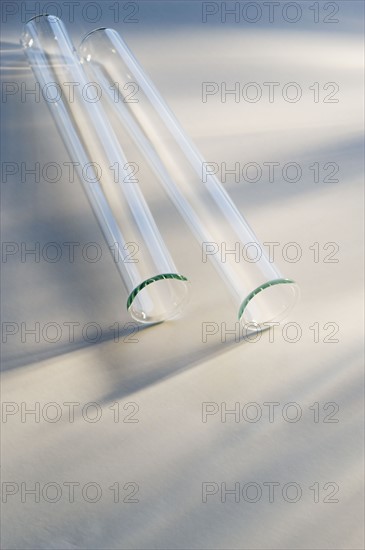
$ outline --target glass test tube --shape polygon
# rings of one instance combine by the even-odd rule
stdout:
[[[44,15],[33,18],[25,25],[21,40],[26,56],[43,93],[52,96],[52,100],[47,99],[51,112],[71,157],[75,164],[86,194],[114,258],[116,265],[128,292],[127,308],[134,319],[143,323],[159,322],[178,315],[187,299],[187,287],[186,278],[179,274],[159,232],[137,183],[131,174],[131,169],[105,114],[98,97],[95,101],[95,84],[89,83],[62,21],[54,16]]]
[[[212,261],[236,299],[238,318],[245,324],[268,324],[284,320],[299,297],[298,285],[292,280],[284,278],[267,256],[255,235],[217,178],[211,173],[202,178],[203,160],[154,86],[119,34],[113,29],[100,28],[86,35],[79,46],[80,57],[89,75],[99,82],[113,112],[113,117],[118,116],[122,127],[126,128],[147,159],[163,186],[202,246],[202,250]],[[240,253],[244,248],[246,252],[245,260]]]

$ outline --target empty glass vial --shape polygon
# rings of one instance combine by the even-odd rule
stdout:
[[[127,130],[144,155],[170,197],[195,235],[202,248],[202,257],[210,258],[235,298],[238,318],[246,325],[268,325],[284,320],[297,300],[299,294],[297,284],[292,280],[283,277],[267,255],[250,227],[233,203],[226,191],[214,174],[203,174],[204,161],[128,47],[118,33],[111,29],[100,28],[84,36],[78,51],[89,77],[99,83],[103,91],[103,100],[108,102],[113,117],[118,117],[121,129]]]
[[[25,25],[21,40],[27,58],[43,93],[54,98],[47,101],[56,124],[77,170],[90,204],[100,225],[128,294],[127,308],[134,319],[143,323],[159,322],[173,317],[180,313],[186,301],[188,292],[186,278],[178,272],[154,221],[129,164],[108,120],[100,101],[95,99],[98,90],[96,84],[89,82],[65,28],[58,17],[45,15],[33,18]]]

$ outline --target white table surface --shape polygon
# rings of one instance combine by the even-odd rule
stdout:
[[[178,265],[191,281],[191,298],[181,318],[135,332],[136,343],[128,341],[126,293],[79,183],[21,180],[18,173],[2,184],[2,241],[24,243],[99,242],[103,255],[98,263],[89,263],[78,254],[73,264],[64,255],[58,263],[23,261],[19,252],[2,261],[2,328],[10,322],[20,329],[3,344],[2,400],[7,411],[19,411],[2,418],[2,484],[16,489],[2,505],[2,548],[15,549],[363,549],[363,461],[362,280],[363,258],[362,154],[363,104],[361,2],[339,2],[339,24],[311,23],[307,2],[300,3],[307,20],[290,25],[279,19],[272,24],[223,24],[218,20],[201,23],[201,2],[139,2],[139,24],[116,24],[207,160],[220,163],[298,162],[304,173],[296,184],[279,177],[271,184],[265,178],[254,184],[227,178],[225,186],[262,241],[280,242],[275,259],[283,274],[300,282],[301,300],[290,316],[288,328],[263,333],[258,342],[236,341],[232,333],[222,342],[221,322],[235,328],[235,304],[210,264],[201,262],[201,250],[164,194],[145,189],[152,210]],[[15,94],[2,103],[2,154],[4,162],[31,163],[65,162],[69,159],[45,105]],[[201,103],[201,82],[299,82],[304,96],[296,103],[262,100],[254,104],[213,98]],[[34,79],[17,42],[22,27],[19,14],[10,18],[3,31],[3,81],[32,84]],[[315,103],[310,87],[314,82],[339,84],[338,103]],[[251,483],[263,491],[255,504],[241,495],[238,503],[232,494],[222,503],[222,483],[229,489]],[[311,164],[337,163],[339,182],[314,182]],[[234,408],[237,402],[249,415],[248,402],[263,414],[255,423],[229,415],[221,422],[221,407]],[[38,321],[42,330],[50,322],[62,328],[58,343],[24,333]],[[303,255],[296,264],[284,260],[281,252],[288,242],[298,243]],[[85,23],[77,10],[74,24],[67,24],[75,41],[95,24]],[[98,343],[88,342],[81,329],[93,321],[103,329]],[[324,262],[326,242],[338,244],[337,263]],[[215,322],[219,332],[202,342],[202,323]],[[92,504],[93,489],[84,497],[81,489],[88,483],[98,484],[102,495]],[[133,486],[123,488],[128,481],[139,485],[136,503],[122,502]],[[202,422],[202,403],[215,403],[219,411]],[[45,497],[42,491],[52,481],[62,489],[59,501],[51,503],[54,486]],[[211,482],[218,492],[202,503],[202,483]],[[40,503],[22,490],[40,483]],[[296,411],[286,404],[295,402],[302,415],[296,423],[284,419]],[[102,417],[96,422],[87,421],[95,409],[82,409],[93,401]],[[63,415],[57,423],[48,421],[55,410],[46,407],[55,402]],[[114,504],[111,486],[119,482],[122,500]],[[268,402],[278,403],[273,423],[268,418]],[[114,342],[112,325],[117,322],[123,330],[118,342]],[[269,502],[267,482],[277,482],[273,502]],[[77,322],[74,341],[70,341],[66,323]],[[293,483],[303,491],[297,502],[286,502],[293,497]],[[67,404],[76,402],[74,422],[69,422]],[[20,411],[40,406],[40,419]],[[75,502],[70,502],[67,482],[75,482]],[[138,406],[135,423],[122,422]],[[335,406],[337,422],[323,422]],[[337,502],[324,502],[338,485]],[[301,338],[293,343],[293,327],[300,326]],[[314,421],[313,403],[319,403],[319,422]],[[320,259],[315,263],[312,248],[318,242]],[[320,488],[318,504],[313,500],[315,483]],[[105,24],[113,26],[104,1]],[[326,342],[335,326],[339,326],[333,342]],[[314,341],[314,323],[319,326],[319,342]]]

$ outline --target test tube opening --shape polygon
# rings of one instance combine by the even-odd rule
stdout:
[[[141,323],[154,323],[159,322],[177,317],[182,311],[188,299],[188,281],[186,277],[173,273],[159,274],[144,281],[133,290],[130,294],[127,301],[127,308],[133,319]]]
[[[298,285],[292,279],[275,279],[264,283],[255,289],[245,298],[240,307],[238,314],[239,320],[245,325],[255,324],[267,326],[274,323],[282,322],[288,315],[297,302],[300,294]]]

